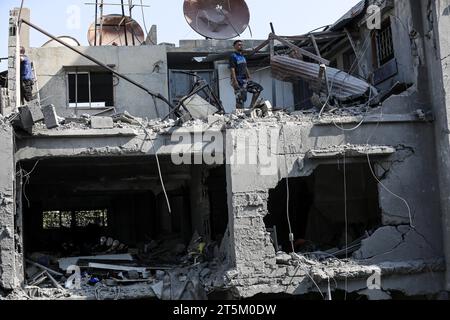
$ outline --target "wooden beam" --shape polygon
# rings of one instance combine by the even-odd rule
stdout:
[[[329,65],[330,61],[320,57],[308,51],[303,49],[280,37],[276,35],[272,34],[271,33],[270,38],[274,39],[279,41],[284,45],[290,48],[299,54],[306,56],[322,64]]]
[[[313,34],[311,34],[310,37],[314,47],[316,51],[317,56],[321,58],[321,54],[315,38]]]
[[[345,27],[344,32],[345,32],[350,43],[356,56],[357,58],[358,56],[358,54],[356,46],[351,35]]]
[[[249,55],[250,55],[250,56],[255,54],[259,51],[261,50],[265,47],[270,44],[270,39],[269,39],[267,40],[266,40],[259,45],[251,51]]]

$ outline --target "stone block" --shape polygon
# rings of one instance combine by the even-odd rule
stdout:
[[[29,108],[25,106],[26,107],[20,107],[19,110],[21,125],[23,128],[24,129],[28,131],[32,128],[34,124],[31,113]]]
[[[39,103],[38,100],[34,100],[28,103],[28,107],[30,111],[32,119],[34,123],[44,120],[44,116],[43,114]]]
[[[44,120],[45,124],[48,129],[52,129],[58,127],[59,127],[59,118],[56,113],[54,105],[48,105],[43,107],[42,106],[43,117],[44,115]]]

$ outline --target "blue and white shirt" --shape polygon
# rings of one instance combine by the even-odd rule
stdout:
[[[246,74],[247,66],[247,61],[245,57],[240,53],[239,52],[235,52],[231,55],[230,60],[230,69],[234,68],[236,72],[236,77],[238,82],[240,86],[242,86],[247,78],[247,72]]]

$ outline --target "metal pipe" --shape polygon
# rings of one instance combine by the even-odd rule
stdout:
[[[105,1],[101,0],[100,7],[100,32],[99,41],[99,45],[102,46],[103,36],[103,18],[104,2]],[[96,29],[97,27],[97,20],[96,23]]]
[[[128,45],[128,38],[127,33],[126,20],[124,4],[124,0],[121,0],[122,10],[122,14],[123,20],[121,21],[125,20],[124,23],[124,27],[125,43],[127,47]],[[119,26],[120,28],[120,25]]]
[[[141,89],[150,95],[162,101],[168,105],[171,109],[175,109],[175,106],[166,98],[159,93],[154,93],[149,89],[140,84],[126,76],[121,74],[105,64],[94,58],[90,56],[83,53],[77,49],[69,45],[37,26],[23,19],[20,20],[27,25],[59,43],[64,46],[70,49],[78,54],[100,66],[109,71],[118,77],[128,82]]]
[[[97,46],[97,41],[98,25],[98,0],[94,0],[96,1],[95,4],[96,5],[95,10],[95,35],[94,46]]]

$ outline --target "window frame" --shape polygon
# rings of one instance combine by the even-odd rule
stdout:
[[[107,109],[115,107],[116,101],[115,103],[114,78],[111,73],[112,80],[112,97],[113,105],[108,106],[106,102],[92,102],[91,73],[96,73],[99,71],[93,70],[84,70],[86,69],[79,70],[76,67],[75,70],[67,70],[65,75],[66,83],[66,103],[67,107],[71,109],[92,110],[100,110]],[[88,77],[89,102],[78,102],[78,75],[87,73]],[[70,93],[69,76],[71,75],[75,75],[75,103],[70,103]]]
[[[393,38],[392,26],[391,19],[387,18],[382,22],[381,29],[375,31],[373,37],[373,42],[374,50],[373,49],[374,56],[374,64],[376,69],[380,68],[388,63],[393,59],[395,59],[395,48]],[[389,45],[389,49],[391,49],[390,55],[386,55],[386,57],[382,57],[381,54],[382,49],[382,45]],[[383,36],[387,31],[390,35],[390,41],[386,42],[386,41],[382,42],[381,36]]]

